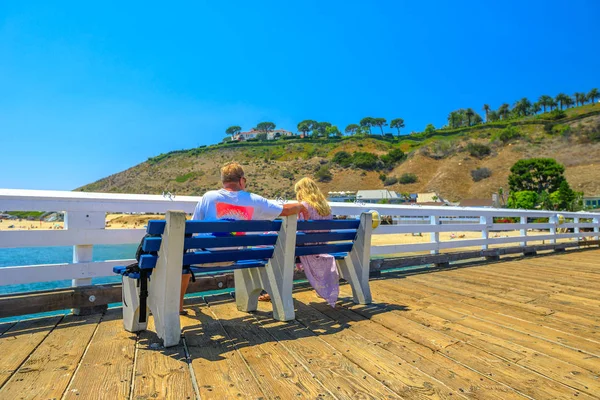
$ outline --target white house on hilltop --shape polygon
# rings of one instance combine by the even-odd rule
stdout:
[[[244,141],[250,139],[255,139],[259,133],[263,132],[254,129],[254,128],[249,131],[241,132],[233,136],[231,140],[238,141]],[[282,129],[276,129],[267,133],[267,140],[275,140],[281,137],[286,136],[294,136],[293,132]]]

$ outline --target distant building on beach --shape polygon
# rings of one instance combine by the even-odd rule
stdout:
[[[591,209],[599,209],[600,207],[600,196],[584,196],[583,198],[583,202],[585,207]]]
[[[385,189],[379,190],[359,190],[356,195],[356,202],[373,203],[399,203],[403,202],[403,198],[394,191],[392,191]]]
[[[254,128],[249,131],[241,132],[233,136],[232,139],[234,141],[244,141],[250,139],[256,139],[258,134],[263,133],[262,131],[256,130]],[[288,136],[294,136],[293,132],[282,129],[276,129],[267,133],[267,140],[275,140],[281,137]]]

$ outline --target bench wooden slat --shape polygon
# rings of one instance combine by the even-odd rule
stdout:
[[[251,246],[256,246],[267,245],[271,246],[275,244],[278,236],[277,234],[252,234],[254,235],[218,236],[211,235],[192,238],[186,238],[184,242],[184,250],[193,249],[213,248],[228,247]],[[151,237],[144,239],[143,250],[147,252],[159,251],[162,238],[160,237]]]
[[[242,232],[262,232],[279,231],[281,224],[281,220],[269,221],[256,220],[220,221],[197,221],[194,220],[186,222],[185,230],[185,234],[206,233],[219,233]],[[148,222],[147,234],[158,235],[163,233],[166,225],[165,220],[152,220]]]
[[[196,274],[210,273],[217,272],[222,272],[234,270],[265,267],[268,261],[264,260],[246,260],[237,262],[229,266],[206,267],[194,266],[190,269]]]
[[[296,242],[297,245],[302,245],[308,243],[318,243],[350,240],[354,240],[356,236],[356,230],[351,230],[353,231],[325,232],[312,233],[304,232],[298,232]]]
[[[346,253],[351,251],[353,246],[352,241],[347,243],[324,244],[322,245],[313,245],[296,247],[295,256],[315,255],[320,254]]]
[[[183,254],[183,265],[191,265],[209,263],[247,260],[268,259],[272,257],[273,251],[273,247],[267,247],[263,248],[239,249],[232,250],[212,251],[202,251]],[[139,266],[142,269],[151,269],[155,267],[159,256],[149,255],[142,255],[140,259]]]
[[[297,231],[314,230],[329,230],[356,229],[359,227],[360,221],[357,219],[352,219],[350,220],[318,220],[298,221],[297,226]]]

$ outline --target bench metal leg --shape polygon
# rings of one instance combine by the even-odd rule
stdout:
[[[147,320],[143,323],[139,322],[140,309],[139,294],[139,290],[136,279],[132,279],[124,275],[122,280],[123,300],[123,323],[125,331],[134,332],[138,332],[147,329]],[[145,313],[148,317],[148,308]]]

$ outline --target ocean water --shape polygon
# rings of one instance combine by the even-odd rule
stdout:
[[[42,264],[50,264],[71,263],[73,260],[73,246],[58,246],[56,247],[44,247],[14,248],[0,249],[0,268],[10,266],[18,266]],[[95,245],[93,248],[93,261],[100,261],[124,259],[134,259],[138,244],[125,244],[123,245]],[[0,281],[0,294],[14,293],[71,287],[71,280],[59,280],[61,281],[42,282],[30,284],[18,285],[4,285]],[[120,277],[115,275],[110,277],[92,279],[92,284],[112,283],[120,281]]]

